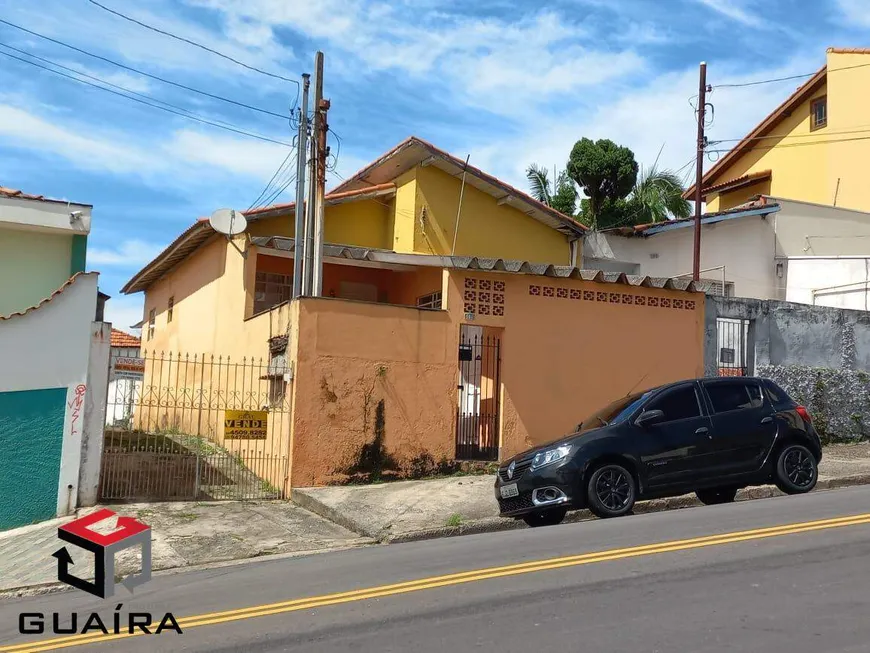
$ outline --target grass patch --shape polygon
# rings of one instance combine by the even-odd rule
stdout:
[[[462,522],[462,516],[458,513],[453,513],[447,520],[445,525],[448,527],[457,527],[461,526]]]

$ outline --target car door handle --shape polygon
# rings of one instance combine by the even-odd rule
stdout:
[[[767,416],[762,419],[760,423],[763,425],[772,423],[773,422],[773,418],[771,416]]]
[[[701,427],[697,429],[696,428],[695,434],[698,435],[708,435],[709,431],[707,427]]]

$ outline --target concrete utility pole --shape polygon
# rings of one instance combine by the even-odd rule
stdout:
[[[324,56],[322,52],[317,52],[315,59],[316,80],[315,87],[315,117],[313,138],[316,142],[316,160],[314,168],[316,174],[311,183],[315,185],[314,242],[313,249],[312,296],[322,296],[324,230],[326,163],[328,154],[327,139],[328,126],[327,115],[330,105],[329,100],[323,98],[323,78]]]
[[[308,168],[308,201],[306,207],[306,219],[304,260],[305,264],[303,276],[303,295],[309,296],[313,295],[315,223],[316,207],[317,173],[316,169],[318,140],[317,135],[319,120],[318,102],[320,94],[317,89],[322,88],[320,84],[322,73],[315,68],[314,79],[315,93],[311,137],[309,141]]]
[[[705,112],[707,83],[706,82],[706,62],[700,62],[699,93],[697,116],[698,123],[697,136],[696,170],[694,220],[694,246],[693,269],[693,280],[698,282],[700,273],[701,212],[701,207],[703,200],[702,186],[703,178],[703,161],[705,146]]]
[[[305,254],[305,183],[307,147],[307,128],[308,98],[310,77],[307,73],[302,75],[303,79],[303,87],[301,105],[299,112],[299,124],[297,138],[297,172],[294,232],[295,245],[294,250],[293,282],[292,297],[295,298],[301,296],[303,292],[303,273]]]

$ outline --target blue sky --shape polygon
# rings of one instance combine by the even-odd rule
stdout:
[[[331,99],[330,124],[342,139],[336,173],[346,176],[411,134],[419,136],[524,189],[524,168],[530,163],[563,166],[572,145],[579,137],[610,138],[633,149],[641,163],[651,164],[661,148],[663,165],[683,170],[693,153],[694,125],[690,99],[697,91],[697,62],[707,60],[710,84],[728,84],[811,72],[823,65],[826,46],[868,46],[870,2],[859,0],[554,0],[543,5],[523,0],[317,0],[100,0],[104,4],[153,25],[203,43],[254,66],[294,78],[312,68],[314,52],[320,48],[326,55],[325,95]],[[107,317],[123,329],[140,320],[142,296],[123,297],[118,288],[196,218],[221,207],[247,208],[287,155],[287,147],[233,134],[143,106],[0,56],[0,185],[94,205],[88,267],[101,272],[101,289],[112,295]],[[83,0],[0,0],[0,17],[34,31],[167,79],[283,114],[296,97],[296,86],[243,69],[215,56],[120,19]],[[223,122],[287,143],[294,135],[286,121],[173,88],[0,24],[0,42]],[[713,90],[714,117],[710,139],[739,139],[800,83],[792,81],[747,88]]]

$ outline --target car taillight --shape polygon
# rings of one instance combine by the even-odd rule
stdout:
[[[808,423],[812,423],[812,418],[807,409],[807,408],[801,405],[797,405],[795,409],[796,411],[801,417],[804,421]]]

